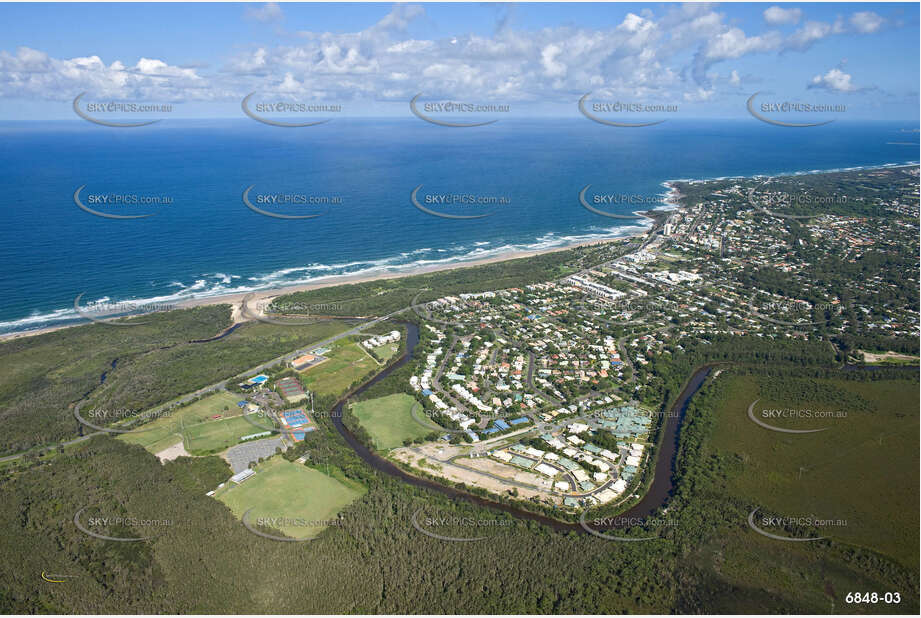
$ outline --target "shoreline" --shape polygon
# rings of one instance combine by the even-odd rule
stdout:
[[[232,307],[232,325],[254,320],[242,318],[242,305],[245,298],[247,302],[247,309],[251,312],[258,306],[266,306],[271,300],[284,295],[336,286],[410,277],[418,275],[468,268],[564,251],[580,247],[610,243],[645,237],[655,228],[654,218],[643,213],[670,212],[679,207],[677,203],[669,201],[674,196],[680,195],[674,191],[662,200],[672,208],[652,209],[637,213],[654,222],[646,230],[614,237],[588,240],[557,247],[542,249],[512,251],[488,257],[442,264],[421,266],[397,272],[389,272],[331,275],[319,278],[313,282],[223,294],[199,298],[192,298],[176,301],[169,310],[189,309],[193,307],[228,304]],[[64,329],[84,326],[93,322],[82,321],[75,323],[55,325],[34,329],[0,334],[0,342],[45,334]]]
[[[199,298],[190,298],[175,301],[169,310],[174,310],[221,304],[230,304],[232,308],[232,325],[248,321],[241,318],[243,299],[247,297],[247,309],[252,310],[251,302],[265,307],[272,299],[288,294],[342,285],[363,283],[459,269],[547,254],[585,246],[615,242],[625,239],[644,237],[656,228],[655,221],[656,216],[666,215],[684,208],[680,201],[684,196],[676,188],[677,183],[695,184],[725,180],[744,180],[847,172],[866,170],[917,167],[919,162],[903,162],[820,170],[798,171],[772,175],[763,173],[749,175],[691,179],[668,179],[659,184],[667,190],[662,195],[662,204],[654,208],[634,212],[650,222],[645,230],[620,236],[587,240],[553,248],[511,251],[483,258],[417,267],[391,272],[331,275],[317,278],[312,282],[222,294]],[[92,322],[81,321],[0,334],[0,343],[11,340],[45,334],[67,328],[82,326]]]
[[[921,160],[898,163],[889,163],[872,165],[810,170],[778,173],[774,174],[762,173],[747,175],[740,175],[699,178],[690,178],[672,179],[662,182],[662,186],[672,187],[674,183],[682,183],[695,184],[731,180],[750,180],[766,178],[781,178],[860,171],[889,169],[921,167]]]
[[[398,272],[383,272],[379,273],[331,275],[320,278],[314,282],[221,295],[197,299],[189,299],[176,303],[179,308],[185,308],[218,304],[231,304],[236,308],[242,304],[243,299],[248,297],[246,308],[250,309],[250,303],[264,303],[269,300],[289,294],[343,285],[356,284],[385,280],[405,278],[425,274],[455,270],[520,259],[564,251],[585,246],[604,244],[646,236],[650,230],[642,232],[604,239],[597,239],[579,242],[564,246],[538,250],[514,251],[489,257],[446,264],[422,266]]]

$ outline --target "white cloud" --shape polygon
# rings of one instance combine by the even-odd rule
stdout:
[[[291,73],[286,73],[283,80],[277,87],[279,92],[301,94],[304,90],[304,85],[296,80]]]
[[[707,60],[713,61],[738,58],[749,53],[765,52],[777,49],[781,41],[781,36],[776,32],[769,32],[764,34],[749,37],[741,29],[736,27],[728,30],[711,39],[705,47],[703,57]]]
[[[853,28],[858,32],[864,34],[871,34],[877,32],[885,22],[885,19],[871,11],[865,11],[852,14],[849,21]]]
[[[808,86],[808,88],[816,88],[839,92],[854,92],[860,89],[855,86],[851,81],[852,77],[843,71],[839,66],[830,70],[825,75],[816,75]]]
[[[718,95],[712,83],[739,88],[743,69],[713,73],[712,66],[753,54],[805,49],[841,28],[853,33],[855,18],[865,30],[874,26],[867,15],[838,20],[836,27],[822,22],[806,22],[788,37],[773,29],[746,33],[708,4],[668,5],[657,15],[650,9],[627,13],[617,26],[602,28],[564,25],[533,30],[517,30],[507,23],[490,34],[460,34],[449,31],[427,38],[408,36],[410,24],[425,17],[423,6],[399,4],[378,22],[353,32],[300,31],[284,44],[258,45],[235,51],[217,71],[205,76],[196,68],[170,65],[165,58],[145,57],[140,60],[105,62],[97,55],[57,60],[36,49],[20,48],[13,54],[0,50],[0,96],[25,96],[61,100],[86,90],[109,96],[163,100],[237,100],[249,92],[297,96],[301,99],[347,102],[355,99],[399,101],[423,91],[426,96],[511,102],[543,101],[571,102],[575,93],[594,92],[596,97],[629,97],[659,102],[701,101]],[[768,9],[765,20],[780,19]],[[267,14],[274,10],[263,4],[259,10]]]
[[[654,26],[652,21],[643,18],[633,13],[628,13],[625,17],[622,23],[618,26],[618,30],[634,33],[643,30],[647,30]]]
[[[503,28],[490,35],[452,35],[428,40],[408,39],[403,32],[409,21],[423,15],[422,10],[397,6],[392,14],[363,31],[343,34],[301,32],[298,46],[273,48],[265,56],[263,47],[235,59],[227,66],[231,73],[266,75],[287,70],[297,79],[309,74],[345,99],[368,93],[379,99],[405,99],[420,91],[432,96],[470,96],[470,88],[475,87],[481,99],[528,100],[547,98],[570,99],[573,93],[597,88],[606,92],[642,96],[653,94],[679,97],[680,68],[669,67],[674,50],[663,46],[671,41],[651,14],[628,14],[616,28],[605,30],[581,29],[565,26],[526,32]],[[697,11],[684,15],[685,22],[705,20],[712,31],[720,19]],[[682,47],[692,43],[679,18],[669,17],[683,34]]]
[[[802,10],[798,8],[785,9],[775,5],[770,7],[763,12],[764,21],[771,25],[797,24],[800,20],[802,16]]]
[[[551,44],[544,48],[541,53],[542,63],[546,75],[552,77],[561,77],[565,75],[566,71],[566,65],[554,59],[563,51],[557,44]]]
[[[803,26],[788,37],[784,44],[784,49],[803,51],[809,48],[816,42],[830,35],[833,29],[828,23],[813,21],[807,21]]]
[[[744,31],[736,27],[731,27],[708,39],[695,55],[693,66],[693,76],[699,84],[707,85],[710,81],[706,76],[707,70],[714,64],[727,59],[737,59],[745,55],[756,53],[762,53],[777,50],[782,42],[782,37],[778,31],[769,31],[761,35],[747,36]]]
[[[674,10],[663,17],[657,25],[659,29],[668,33],[668,39],[663,43],[662,50],[665,55],[697,46],[703,41],[715,36],[727,28],[722,22],[723,17],[718,13],[708,10],[704,12],[689,13],[688,7],[699,5],[684,4],[680,10]]]
[[[246,12],[247,18],[262,22],[270,22],[279,21],[284,18],[283,12],[278,3],[271,2],[261,4],[257,7],[247,7]]]
[[[267,64],[268,51],[263,47],[260,47],[251,53],[233,60],[232,63],[232,69],[241,73],[250,73],[258,71],[265,68]]]
[[[49,100],[69,100],[85,90],[92,96],[111,98],[174,101],[193,99],[207,99],[228,94],[218,88],[204,89],[208,82],[198,74],[196,69],[173,66],[159,59],[142,58],[132,67],[117,60],[108,65],[97,55],[67,59],[55,59],[40,51],[26,47],[19,47],[15,55],[0,50],[0,96],[31,97]]]
[[[391,30],[403,31],[412,20],[423,15],[425,11],[423,6],[418,5],[396,4],[391,12],[373,27],[380,30]]]
[[[783,46],[784,50],[804,51],[812,47],[814,43],[832,35],[844,34],[849,32],[860,34],[872,34],[878,31],[886,21],[875,13],[867,11],[855,13],[846,21],[839,15],[832,24],[816,21],[808,21],[800,28],[787,38]]]
[[[401,41],[392,45],[386,49],[387,52],[396,54],[401,53],[407,53],[416,54],[429,51],[435,49],[435,44],[433,41],[421,40],[409,40],[405,41]]]

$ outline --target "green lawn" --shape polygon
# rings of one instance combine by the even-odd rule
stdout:
[[[399,349],[399,343],[388,343],[372,348],[373,353],[384,362],[388,361],[396,354]]]
[[[307,388],[323,395],[340,395],[346,392],[351,384],[379,368],[377,363],[354,342],[350,341],[343,342],[339,341],[326,355],[328,360],[302,373],[303,381]]]
[[[918,447],[919,407],[917,384],[909,381],[857,382],[825,379],[803,380],[786,379],[780,393],[753,377],[737,377],[727,384],[728,392],[717,409],[716,426],[710,448],[729,458],[732,463],[728,491],[785,517],[811,516],[826,519],[843,520],[846,524],[824,527],[821,534],[844,542],[870,548],[917,569],[918,561],[919,523],[918,515],[919,459]],[[846,418],[792,420],[759,416],[762,409],[843,410]],[[757,418],[778,427],[804,429],[828,427],[825,431],[807,434],[783,434],[759,427],[747,417],[748,405],[760,397],[754,411]]]
[[[426,436],[432,431],[422,426],[413,419],[411,413],[412,408],[419,405],[414,398],[406,394],[396,394],[356,403],[352,408],[352,412],[371,436],[377,449],[386,450],[403,445],[404,439],[412,439]]]
[[[241,416],[231,418],[205,422],[185,427],[184,437],[186,450],[194,454],[201,454],[218,452],[238,443],[241,437],[264,431],[257,427]],[[257,422],[268,425],[268,419],[261,418]]]
[[[128,434],[123,434],[119,437],[128,443],[139,444],[151,452],[156,453],[183,439],[187,450],[206,451],[216,448],[225,443],[227,447],[236,444],[239,437],[255,433],[261,430],[242,418],[240,409],[236,404],[241,398],[238,394],[226,392],[218,392],[177,410],[144,426],[145,431]],[[212,420],[211,415],[222,415],[222,420]],[[259,419],[259,423],[268,423],[268,419]]]
[[[282,518],[293,524],[273,526],[288,536],[295,538],[309,538],[317,536],[326,526],[320,525],[305,525],[334,519],[344,508],[364,494],[365,488],[357,483],[329,476],[325,473],[275,456],[257,467],[255,475],[240,485],[230,484],[214,496],[228,506],[237,517],[242,517],[243,513],[252,508],[247,521],[255,525],[257,518]]]

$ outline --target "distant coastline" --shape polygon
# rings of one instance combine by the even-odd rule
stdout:
[[[701,178],[692,178],[674,179],[663,182],[662,185],[672,188],[675,183],[691,183],[698,184],[707,182],[729,180],[744,180],[760,178],[775,178],[837,173],[854,171],[912,167],[917,167],[921,165],[921,161],[909,161],[900,163],[888,163],[875,165],[857,166],[839,168],[819,169],[771,174],[767,173]]]

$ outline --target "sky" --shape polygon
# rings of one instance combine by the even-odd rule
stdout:
[[[846,106],[848,119],[919,121],[919,3],[798,3],[559,3],[490,4],[482,3],[346,3],[342,4],[210,3],[0,4],[0,120],[76,119],[71,102],[85,91],[83,102],[171,103],[170,118],[241,117],[241,98],[256,91],[256,100],[338,105],[342,116],[406,116],[411,98],[422,92],[422,100],[508,105],[507,117],[578,116],[578,99],[591,92],[590,102],[621,102],[672,106],[684,117],[750,118],[744,103],[757,91],[759,103],[789,101]]]

